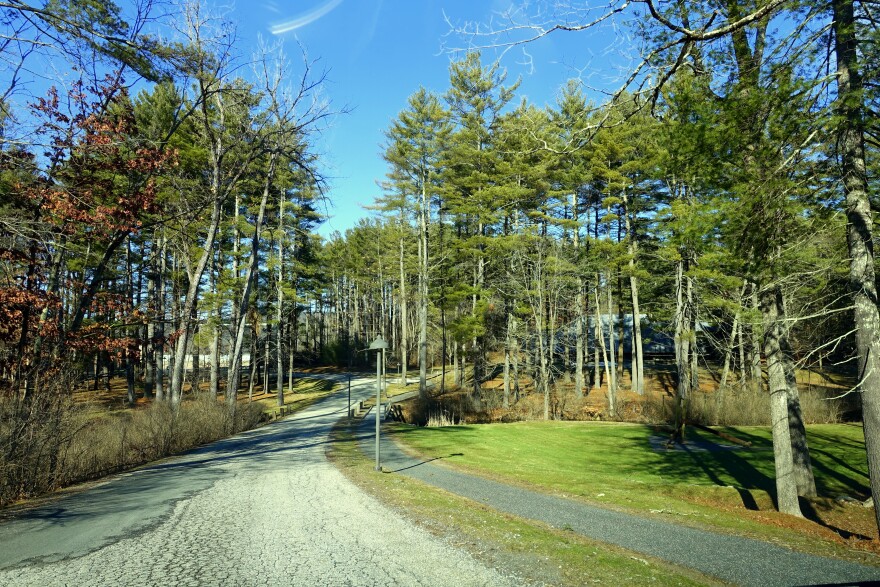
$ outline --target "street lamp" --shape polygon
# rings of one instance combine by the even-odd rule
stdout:
[[[380,455],[380,420],[381,382],[382,368],[384,365],[384,351],[388,348],[388,344],[380,334],[370,345],[369,350],[373,350],[377,351],[376,360],[377,377],[376,384],[376,402],[375,407],[376,411],[375,418],[375,456],[376,460],[375,469],[381,472]]]

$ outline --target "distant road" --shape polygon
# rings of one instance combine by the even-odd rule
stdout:
[[[325,450],[331,425],[347,411],[347,395],[341,392],[288,419],[115,478],[103,484],[18,515],[0,524],[0,586],[216,585],[508,585],[509,580],[477,563],[468,555],[419,530],[355,487],[325,459]],[[374,390],[370,378],[353,382],[352,400],[366,398]]]

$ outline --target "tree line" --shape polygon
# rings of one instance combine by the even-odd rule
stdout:
[[[877,408],[879,332],[873,227],[876,210],[876,24],[868,4],[840,1],[815,6],[784,2],[711,6],[691,2],[661,10],[649,2],[628,21],[649,50],[641,67],[609,101],[593,104],[578,82],[564,84],[554,105],[541,107],[517,97],[517,86],[496,63],[486,65],[474,50],[450,65],[448,89],[438,94],[420,87],[386,131],[384,196],[375,203],[381,215],[329,240],[323,253],[330,283],[316,301],[331,325],[328,334],[341,349],[362,346],[378,333],[391,339],[399,365],[418,364],[421,395],[427,396],[427,370],[438,364],[443,388],[450,382],[468,389],[475,405],[498,396],[505,407],[526,391],[543,396],[543,417],[553,418],[561,376],[571,375],[576,396],[605,384],[608,416],[617,417],[617,392],[626,373],[637,394],[645,391],[646,330],[666,333],[675,367],[674,426],[680,436],[701,371],[713,373],[717,396],[745,389],[769,393],[779,509],[800,516],[798,497],[816,495],[799,396],[797,370],[806,367],[843,370],[861,402],[873,495],[878,498]],[[493,48],[535,41],[557,29],[577,30],[595,25],[590,13],[565,4],[565,27],[511,20],[511,28],[492,30]],[[504,380],[500,392],[482,389],[484,383],[499,376]],[[486,29],[463,28],[473,42]],[[631,337],[625,330],[628,315],[632,317]]]
[[[439,366],[439,385],[467,388],[474,404],[495,400],[483,383],[497,375],[503,380],[499,401],[507,407],[531,392],[542,398],[545,419],[558,415],[559,377],[571,375],[576,396],[603,386],[610,417],[618,416],[618,391],[627,379],[637,394],[646,391],[649,346],[666,335],[675,366],[675,428],[680,435],[702,373],[713,372],[719,396],[747,389],[769,393],[780,510],[799,515],[798,497],[815,494],[795,375],[799,367],[843,365],[861,401],[873,497],[880,500],[880,325],[875,268],[877,29],[872,3],[838,0],[813,5],[789,1],[690,3],[658,8],[651,0],[612,7],[605,15],[557,2],[547,21],[518,21],[524,11],[510,12],[510,28],[489,29],[485,46],[512,47],[563,30],[584,30],[620,17],[645,49],[644,58],[612,98],[595,103],[577,82],[567,83],[552,106],[530,104],[497,64],[484,64],[477,51],[451,63],[446,91],[416,90],[387,131],[382,153],[389,166],[377,217],[323,243],[314,233],[324,183],[314,148],[316,134],[331,113],[307,58],[295,73],[281,53],[268,49],[253,57],[237,54],[234,27],[192,5],[166,17],[173,42],[148,33],[158,8],[144,1],[132,17],[111,2],[58,0],[48,8],[15,1],[2,6],[9,34],[0,47],[11,74],[2,92],[0,155],[0,386],[23,423],[33,421],[32,406],[64,395],[58,374],[124,371],[130,403],[140,393],[178,406],[186,387],[187,367],[208,354],[209,394],[225,396],[233,424],[246,347],[250,350],[249,387],[259,378],[282,399],[298,355],[348,365],[364,360],[357,352],[379,333],[389,338],[401,369],[418,366],[420,395],[427,397],[430,366]],[[78,80],[18,105],[22,74],[34,63],[61,58]],[[128,78],[153,80],[149,88],[131,96]],[[461,29],[480,45],[485,29]]]
[[[214,399],[225,395],[227,433],[254,422],[253,410],[237,415],[236,402],[244,371],[251,396],[256,384],[276,391],[280,406],[292,385],[294,353],[299,337],[300,291],[313,281],[319,207],[326,186],[314,145],[333,112],[322,91],[323,74],[303,52],[301,62],[291,61],[280,46],[263,46],[253,55],[240,54],[234,24],[209,14],[196,2],[167,15],[147,1],[122,9],[110,1],[61,1],[43,7],[14,1],[1,7],[7,31],[0,52],[9,67],[0,102],[0,335],[0,502],[55,486],[70,474],[59,470],[91,423],[72,417],[71,396],[76,389],[106,385],[118,375],[127,382],[126,403],[133,406],[140,397],[171,407],[158,415],[172,420],[156,428],[157,456],[180,443],[170,437],[184,394],[202,389]],[[68,74],[36,92],[23,73],[47,63]],[[148,27],[162,22],[162,36]],[[125,436],[117,449],[126,456]]]

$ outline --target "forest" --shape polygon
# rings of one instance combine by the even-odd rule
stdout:
[[[796,2],[640,3],[626,18],[645,55],[622,88],[600,101],[576,79],[561,84],[555,104],[531,104],[488,48],[541,42],[554,26],[502,27],[484,39],[465,26],[474,48],[450,61],[448,87],[437,92],[415,85],[379,148],[388,168],[370,218],[325,240],[316,233],[327,188],[314,144],[334,112],[320,92],[323,76],[306,57],[294,66],[281,51],[269,47],[242,72],[231,23],[212,20],[191,4],[174,21],[179,42],[161,43],[134,24],[123,21],[113,3],[57,1],[53,14],[13,1],[4,11],[6,63],[25,63],[48,34],[55,50],[83,74],[66,92],[52,88],[21,113],[4,106],[0,169],[0,442],[4,497],[26,495],[34,485],[56,486],[80,425],[71,406],[72,389],[124,378],[127,404],[145,399],[167,406],[170,419],[187,396],[224,397],[223,426],[229,432],[248,426],[239,396],[274,389],[281,406],[299,368],[319,365],[366,369],[365,348],[379,335],[389,341],[388,371],[417,370],[419,401],[455,390],[459,416],[496,413],[518,418],[644,419],[648,396],[667,398],[652,416],[681,436],[687,423],[726,424],[742,413],[772,427],[778,508],[799,516],[799,497],[816,495],[804,425],[825,418],[863,420],[873,497],[880,498],[880,339],[873,225],[877,210],[877,24],[874,3],[839,0],[813,5]],[[593,14],[569,6],[563,31],[590,29]],[[818,380],[821,396],[806,414],[805,376]],[[129,77],[152,81],[132,96]]]

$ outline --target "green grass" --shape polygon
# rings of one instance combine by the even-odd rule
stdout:
[[[818,539],[808,523],[773,512],[773,461],[769,430],[762,427],[726,428],[726,432],[753,443],[752,449],[701,451],[653,451],[648,437],[665,434],[645,425],[573,422],[529,422],[525,423],[426,428],[398,425],[392,428],[396,438],[411,449],[427,457],[443,457],[439,462],[511,483],[646,515],[660,516],[681,523],[783,542],[800,550],[863,560],[874,558],[829,540]],[[860,425],[818,425],[809,427],[808,437],[819,494],[832,497],[842,493],[861,498],[868,496],[864,444]],[[690,438],[713,443],[719,440],[713,435],[690,428]],[[841,507],[828,500],[818,500],[817,507]]]
[[[357,485],[403,513],[429,531],[455,545],[466,549],[486,564],[529,582],[566,586],[578,586],[592,583],[619,584],[686,585],[710,585],[718,582],[695,572],[677,567],[656,559],[584,538],[567,529],[554,529],[545,524],[511,516],[404,476],[395,474],[377,473],[373,470],[373,461],[360,451],[347,424],[342,420],[334,430],[328,454],[339,469]]]

